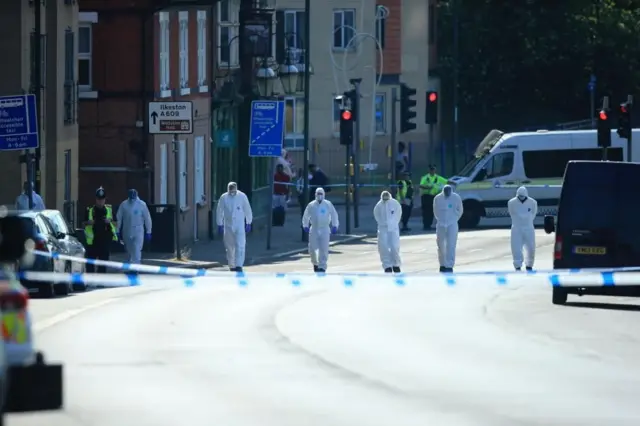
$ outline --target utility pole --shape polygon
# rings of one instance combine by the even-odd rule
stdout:
[[[180,167],[179,138],[179,134],[174,134],[172,144],[174,156],[174,174],[175,204],[174,209],[175,207],[175,244],[176,258],[181,261],[181,250],[180,241],[181,237],[180,230],[180,211],[181,213],[180,199],[181,195],[180,190]]]
[[[354,86],[354,95],[352,99],[352,107],[355,112],[356,110],[354,128],[354,146],[353,163],[354,171],[353,182],[354,188],[353,197],[354,219],[354,228],[359,228],[359,191],[358,187],[359,183],[360,140],[361,133],[360,132],[360,123],[361,121],[359,117],[361,109],[360,108],[360,100],[361,96],[360,87],[362,80],[361,78],[350,79],[350,83]]]
[[[310,54],[311,22],[310,18],[311,6],[311,0],[305,0],[304,29],[304,41],[305,45],[304,64],[305,69],[304,78],[304,97],[305,101],[304,116],[304,149],[303,172],[303,203],[307,203],[309,199],[309,179],[308,174],[310,146],[310,133],[309,129],[310,125],[310,73],[311,69]],[[307,241],[307,235],[302,229],[302,242]],[[305,208],[304,204],[300,206],[301,210]]]
[[[34,0],[34,34],[32,58],[34,58],[33,65],[33,90],[35,95],[38,127],[38,140],[42,141],[41,137],[42,120],[42,88],[43,84],[42,79],[42,61],[43,57],[42,52],[42,4],[43,0]],[[29,150],[25,150],[26,170],[28,185],[29,208],[33,209],[33,190],[40,191],[40,180],[38,179],[40,170],[40,148],[37,147],[34,154]]]
[[[453,95],[453,116],[452,149],[453,153],[452,157],[453,161],[452,164],[454,174],[457,169],[456,158],[459,135],[459,74],[460,62],[459,47],[459,28],[460,0],[453,0],[454,7],[453,14]]]

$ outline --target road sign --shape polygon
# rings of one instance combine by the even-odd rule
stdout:
[[[39,148],[38,125],[38,120],[35,95],[29,93],[28,95],[10,96],[6,96],[0,97],[0,151],[31,149]]]
[[[282,153],[282,149],[284,130],[284,111],[285,109],[283,101],[252,101],[251,110],[250,139],[249,156],[254,157],[280,157]]]
[[[193,134],[193,113],[192,102],[187,101],[185,102],[149,102],[149,134]]]

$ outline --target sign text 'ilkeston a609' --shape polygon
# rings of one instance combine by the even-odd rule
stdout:
[[[193,123],[192,102],[149,102],[149,133],[154,134],[193,134]]]

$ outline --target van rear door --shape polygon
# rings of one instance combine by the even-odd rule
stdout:
[[[635,188],[640,180],[640,164],[608,162],[571,162],[567,168],[558,217],[557,242],[561,243],[561,250],[556,253],[555,266],[559,268],[602,268],[640,266],[640,198]]]

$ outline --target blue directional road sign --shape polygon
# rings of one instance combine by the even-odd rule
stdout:
[[[251,110],[250,139],[249,152],[249,156],[254,157],[280,157],[282,153],[282,149],[284,129],[284,113],[285,107],[283,101],[252,101]]]
[[[31,149],[39,148],[38,127],[38,121],[35,95],[29,93],[28,95],[8,96],[0,97],[0,151]]]

